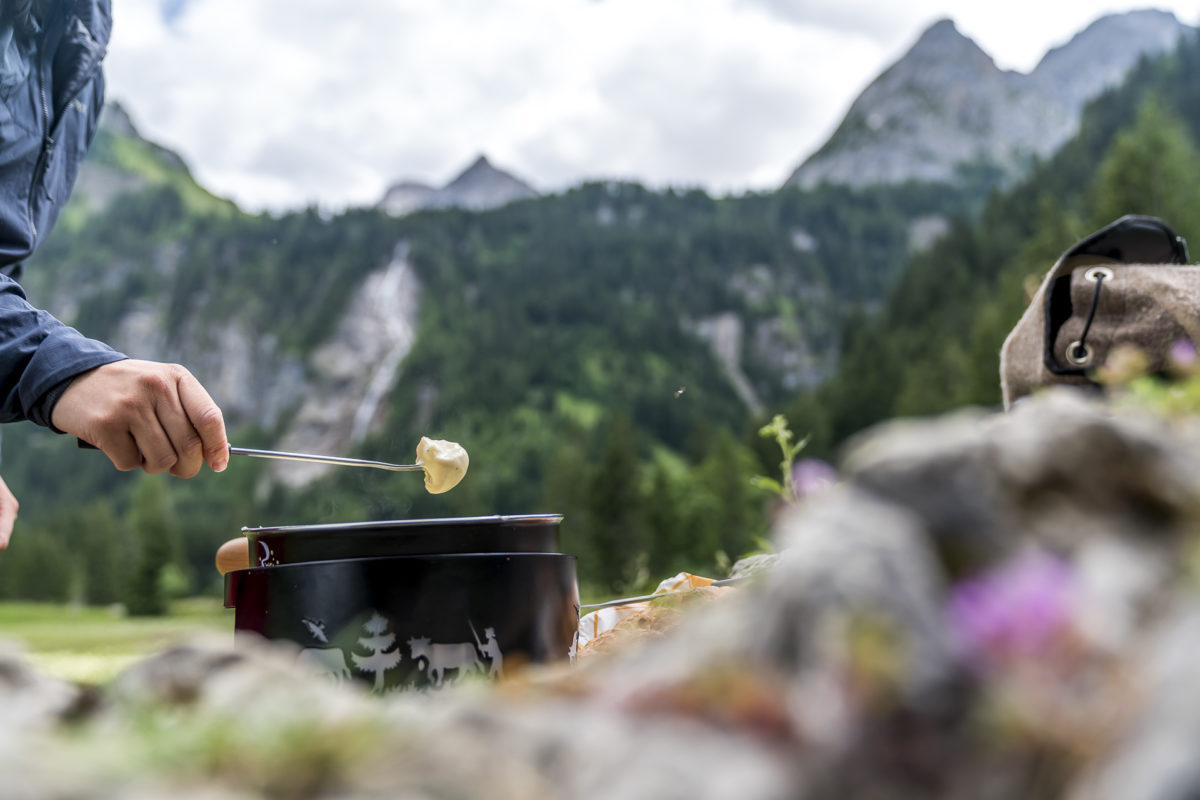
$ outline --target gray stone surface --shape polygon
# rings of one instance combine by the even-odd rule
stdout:
[[[79,687],[43,674],[32,666],[20,648],[10,642],[0,641],[0,721],[0,736],[9,735],[22,736],[26,731],[49,728],[86,710],[89,700],[87,693]]]
[[[847,455],[843,470],[849,480],[881,497],[911,509],[921,517],[951,567],[990,562],[1031,542],[1070,550],[1105,535],[1129,537],[1168,548],[1190,531],[1197,511],[1196,487],[1200,485],[1200,451],[1186,445],[1195,435],[1137,415],[1119,416],[1069,390],[1049,392],[1037,402],[1024,403],[1007,416],[965,411],[936,420],[894,423],[875,430]]]
[[[1147,697],[1138,712],[1122,733],[1109,757],[1095,765],[1079,783],[1073,796],[1078,800],[1114,800],[1137,797],[1141,800],[1179,800],[1196,796],[1200,788],[1200,764],[1195,757],[1195,742],[1200,740],[1200,689],[1195,678],[1196,666],[1200,661],[1200,606],[1194,602],[1176,612],[1147,643],[1145,651],[1138,660]]]

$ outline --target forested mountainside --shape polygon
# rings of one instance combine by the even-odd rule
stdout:
[[[420,435],[458,440],[472,453],[471,472],[454,492],[430,497],[414,476],[342,470],[298,476],[237,458],[226,473],[184,482],[115,472],[103,456],[26,424],[5,428],[3,474],[23,503],[20,530],[0,562],[0,597],[76,598],[96,604],[216,586],[212,552],[242,526],[468,514],[564,512],[563,548],[579,556],[584,583],[617,590],[684,568],[707,572],[759,545],[771,498],[749,485],[749,475],[777,472],[778,452],[755,431],[774,411],[786,410],[797,433],[813,435],[809,453],[827,455],[860,427],[895,414],[934,412],[966,402],[997,401],[997,346],[1025,305],[1024,285],[1076,239],[1125,212],[1161,214],[1187,235],[1195,215],[1198,44],[1191,38],[1178,54],[1141,65],[1127,85],[1089,107],[1081,134],[1017,188],[982,202],[990,183],[818,188],[714,199],[699,191],[656,192],[628,183],[597,183],[487,211],[427,210],[396,219],[376,210],[250,216],[202,190],[175,160],[116,124],[103,131],[89,159],[91,172],[57,232],[27,268],[25,282],[34,301],[133,355],[185,362],[212,389],[226,411],[234,442],[246,446],[335,446],[339,451],[394,461],[408,460]],[[929,223],[949,219],[947,234],[926,249]]]

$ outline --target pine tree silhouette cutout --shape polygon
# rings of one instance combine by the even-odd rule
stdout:
[[[391,649],[395,644],[395,633],[386,633],[389,622],[376,611],[371,618],[363,625],[364,630],[373,635],[357,639],[359,645],[365,649],[371,651],[371,655],[361,656],[351,652],[351,657],[358,670],[375,674],[374,691],[382,691],[385,671],[394,667],[401,661],[401,652],[397,649]]]

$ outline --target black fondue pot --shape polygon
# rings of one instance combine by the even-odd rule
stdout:
[[[435,688],[475,677],[494,678],[525,664],[573,660],[580,609],[574,557],[556,552],[559,515],[485,517],[246,529],[256,567],[226,573],[225,605],[235,609],[235,631],[298,644],[300,659],[336,681],[363,680],[376,691]]]
[[[562,515],[544,514],[540,515],[492,516],[384,521],[248,528],[242,529],[249,541],[250,564],[264,566],[334,559],[423,554],[521,552],[558,553],[558,533]]]

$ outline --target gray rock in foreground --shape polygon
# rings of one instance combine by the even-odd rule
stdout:
[[[27,732],[49,728],[86,710],[89,700],[89,694],[79,687],[41,673],[31,666],[20,649],[9,642],[0,642],[0,721],[0,737],[8,735],[19,737]]]

